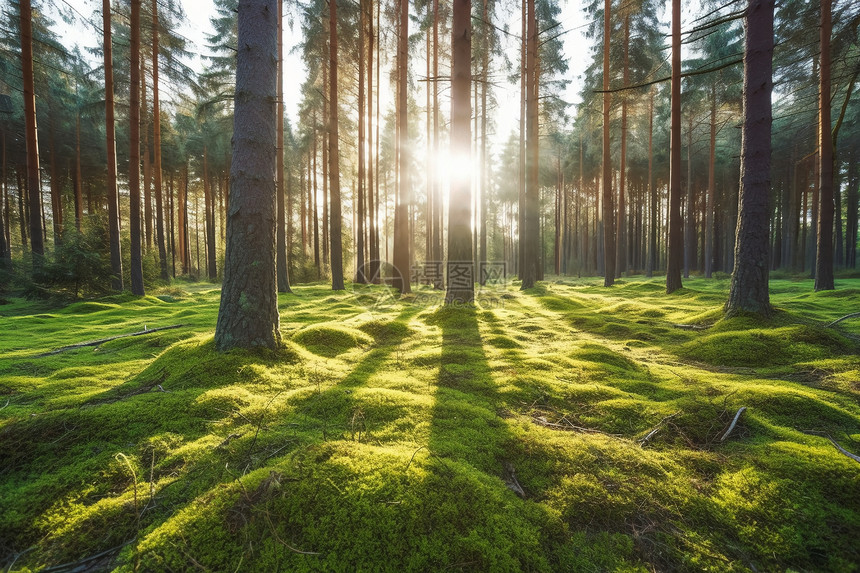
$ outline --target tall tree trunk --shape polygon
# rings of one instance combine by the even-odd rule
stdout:
[[[130,208],[129,216],[131,260],[131,290],[134,295],[144,295],[142,260],[140,164],[140,60],[141,0],[131,0],[130,37],[130,52],[131,56],[130,79],[129,138],[129,160],[128,173]]]
[[[616,269],[615,275],[620,277],[629,269],[627,242],[627,223],[626,218],[627,203],[626,199],[627,163],[627,92],[622,92],[620,167],[617,220]],[[624,49],[623,72],[623,86],[627,87],[629,80],[629,45],[630,41],[629,26],[629,15],[624,15]]]
[[[277,245],[276,250],[277,288],[278,292],[285,293],[291,292],[289,281],[289,272],[287,258],[287,239],[285,225],[285,205],[284,130],[283,75],[284,71],[283,44],[283,2],[278,1],[277,26],[277,88],[276,119],[277,123],[276,136],[276,178],[277,192],[276,207],[276,237]]]
[[[857,173],[857,151],[855,147],[851,147],[848,162],[846,206],[846,236],[845,265],[849,268],[856,268],[857,264],[856,250],[858,238],[858,207],[860,207],[860,193],[858,193],[858,187],[860,187],[860,180]]]
[[[212,177],[208,162],[208,147],[204,145],[203,179],[205,222],[206,265],[208,278],[213,280],[217,278],[216,232],[214,218],[215,204],[215,200],[213,196],[213,188]]]
[[[398,124],[397,145],[399,160],[399,175],[394,220],[394,232],[393,265],[396,269],[392,286],[402,294],[411,292],[410,260],[409,207],[411,200],[411,180],[410,167],[411,155],[409,150],[407,97],[408,85],[408,8],[409,0],[399,0],[399,27],[397,39],[397,70],[398,74],[397,91],[397,112]]]
[[[112,288],[117,291],[123,291],[123,275],[120,233],[120,218],[117,183],[117,169],[114,102],[111,14],[110,0],[103,0],[103,28],[104,40],[103,44],[105,84],[106,147],[107,153],[107,182],[108,228],[112,276]]]
[[[692,150],[693,116],[691,112],[688,116],[687,147],[687,168],[685,209],[686,213],[684,219],[684,253],[683,278],[689,278],[690,269],[696,264],[697,241],[695,223],[695,198],[692,174]]]
[[[32,10],[30,0],[20,0],[21,59],[23,78],[23,86],[26,152],[27,162],[27,180],[28,202],[30,207],[29,224],[29,231],[34,271],[40,270],[44,253],[44,245],[42,223],[40,215],[41,209],[41,185],[39,167],[39,157],[35,100],[32,42]]]
[[[7,164],[6,141],[6,131],[0,127],[0,138],[2,138],[2,171],[0,171],[0,198],[0,230],[0,269],[9,267],[11,262],[11,245],[8,234],[9,224],[9,214],[7,188]]]
[[[683,221],[680,208],[682,191],[681,184],[681,73],[680,21],[681,15],[680,0],[672,0],[672,57],[671,106],[670,176],[669,203],[669,215],[668,222],[669,232],[666,289],[670,293],[682,288],[681,273],[683,258]]]
[[[648,186],[650,198],[650,212],[649,239],[648,258],[646,270],[646,276],[651,278],[657,267],[657,241],[658,231],[657,227],[658,211],[658,191],[654,183],[653,172],[653,134],[654,112],[654,89],[650,90],[649,107],[649,133],[648,156]]]
[[[377,4],[376,25],[375,30],[371,34],[371,38],[376,40],[377,49],[376,68],[376,79],[377,93],[375,109],[375,135],[374,139],[375,149],[375,159],[374,172],[375,176],[374,197],[374,213],[372,225],[372,266],[371,271],[375,281],[381,280],[380,264],[381,260],[379,222],[380,190],[380,126],[381,122],[380,105],[381,84],[380,80],[382,53],[379,37],[379,32],[381,28],[381,6],[382,2],[378,0]],[[384,209],[387,215],[387,201]],[[386,259],[387,257],[387,242],[386,244]]]
[[[75,222],[77,231],[81,233],[81,228],[83,216],[83,178],[81,164],[81,126],[80,109],[78,108],[76,112],[75,145],[75,167],[74,190]]]
[[[817,241],[815,283],[814,287],[816,291],[834,289],[833,265],[833,229],[834,213],[833,140],[831,132],[831,71],[830,38],[832,25],[831,18],[831,0],[820,0],[820,50],[819,125],[818,136],[820,170],[819,203],[817,226]]]
[[[238,45],[234,115],[233,156],[231,167],[231,196],[228,208],[224,278],[214,344],[221,351],[236,347],[256,347],[277,348],[280,342],[275,253],[276,138],[277,122],[275,100],[276,96],[278,12],[274,0],[240,0],[238,10]]]
[[[772,106],[771,101],[773,85],[772,74],[774,0],[749,0],[744,23],[746,34],[744,57],[743,112],[741,159],[741,185],[738,201],[739,214],[735,252],[735,262],[726,309],[727,317],[749,312],[766,316],[771,313],[768,288],[769,271],[768,258],[769,231],[768,226],[768,199],[770,183]]]
[[[143,137],[142,151],[143,177],[143,230],[143,243],[144,251],[147,252],[151,249],[153,241],[153,233],[152,224],[153,216],[152,209],[151,182],[152,169],[149,140],[149,126],[147,114],[146,64],[145,58],[140,58],[140,68],[141,122]]]
[[[710,134],[709,156],[708,169],[708,187],[706,200],[704,250],[704,270],[706,279],[712,277],[714,253],[714,217],[716,190],[715,179],[715,166],[716,124],[716,84],[712,84],[711,89]]]
[[[330,103],[329,168],[331,200],[330,213],[331,220],[329,221],[332,282],[332,290],[344,290],[342,243],[342,226],[339,154],[338,97],[338,42],[336,0],[330,0],[330,21],[329,25],[330,39],[330,64],[329,99]]]
[[[49,149],[50,153],[49,160],[50,184],[51,206],[52,218],[53,238],[55,247],[62,244],[63,222],[62,196],[61,191],[62,187],[57,164],[58,159],[56,151],[55,139],[54,118],[49,119]]]
[[[526,272],[526,217],[526,119],[527,95],[526,90],[529,74],[527,58],[528,50],[528,14],[527,10],[528,0],[522,0],[521,19],[521,36],[522,40],[521,48],[520,83],[520,111],[518,169],[518,241],[517,274],[522,280]]]
[[[538,269],[541,264],[539,197],[538,163],[539,157],[538,144],[538,103],[536,99],[536,85],[538,81],[537,66],[537,26],[535,6],[535,0],[527,0],[526,91],[526,159],[525,204],[524,230],[520,237],[524,247],[523,267],[521,271],[522,283],[520,288],[525,289],[534,287],[539,275]]]
[[[157,0],[153,0],[152,63],[153,87],[153,154],[154,158],[153,173],[154,192],[155,196],[156,241],[159,254],[160,270],[161,279],[166,281],[170,279],[165,241],[164,216],[164,211],[162,187],[162,165],[159,84],[159,25]]]
[[[616,243],[612,188],[612,175],[610,137],[610,117],[611,95],[609,91],[610,81],[611,1],[605,0],[604,7],[604,40],[603,63],[603,135],[602,168],[603,193],[602,198],[604,269],[604,286],[608,287],[614,283],[616,266]]]
[[[483,269],[488,259],[487,254],[488,243],[487,214],[488,209],[490,180],[489,171],[487,131],[488,118],[487,107],[487,99],[489,79],[489,64],[490,36],[492,27],[488,5],[488,0],[483,0],[483,13],[482,64],[481,107],[482,111],[481,130],[481,142],[480,167],[481,171],[479,223],[479,257],[478,276],[481,286],[486,283]]]
[[[361,0],[359,8],[358,75],[358,148],[357,185],[356,234],[356,264],[354,278],[355,282],[363,284],[367,282],[365,267],[366,263],[365,256],[365,230],[366,208],[365,198],[366,194],[365,187],[365,115],[366,111],[365,90],[365,55],[364,46],[365,42],[366,8],[367,0]]]
[[[459,169],[451,178],[449,213],[447,280],[446,304],[470,303],[474,301],[474,274],[471,230],[472,204],[470,175]],[[471,51],[471,0],[454,0],[453,6],[451,83],[451,157],[463,158],[467,161],[471,159],[470,91],[471,69],[470,63]]]

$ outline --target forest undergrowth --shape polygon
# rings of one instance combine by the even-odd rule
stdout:
[[[482,570],[503,571],[857,571],[860,565],[860,464],[846,454],[860,455],[860,317],[824,326],[860,307],[860,279],[837,280],[837,291],[813,293],[811,281],[771,280],[775,316],[767,322],[721,316],[729,281],[694,279],[668,297],[660,279],[632,278],[606,290],[596,279],[551,279],[523,292],[516,282],[483,290],[475,307],[441,308],[442,293],[423,287],[398,300],[384,286],[352,286],[338,293],[321,284],[294,287],[295,294],[279,296],[283,347],[279,352],[214,352],[212,337],[220,292],[211,284],[182,283],[153,296],[119,295],[60,307],[11,297],[0,311],[0,566],[11,571],[117,570],[122,571]],[[177,328],[49,353],[66,346],[175,324]]]

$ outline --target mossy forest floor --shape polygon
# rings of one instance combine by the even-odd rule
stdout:
[[[398,301],[377,286],[333,292],[325,285],[300,286],[279,297],[284,348],[276,353],[214,352],[212,338],[220,293],[213,285],[183,284],[140,299],[124,295],[57,308],[13,298],[0,308],[0,567],[16,570],[79,571],[458,571],[855,571],[860,569],[860,464],[838,451],[823,432],[850,452],[860,455],[860,393],[859,318],[828,329],[820,325],[860,309],[860,280],[838,280],[836,292],[813,293],[811,281],[772,280],[772,299],[779,311],[768,323],[721,318],[729,281],[692,279],[681,292],[666,296],[661,280],[628,279],[607,290],[596,280],[563,279],[521,293],[516,283],[485,293],[477,307],[441,308],[441,295],[424,287]],[[39,357],[65,345],[174,324],[180,328]],[[748,408],[727,440],[719,440],[741,406]],[[713,325],[705,330],[683,330],[675,324]]]

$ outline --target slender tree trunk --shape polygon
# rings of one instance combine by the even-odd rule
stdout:
[[[681,273],[684,252],[683,247],[683,221],[680,208],[682,191],[681,184],[681,85],[680,21],[681,15],[680,0],[672,0],[672,72],[671,95],[671,134],[670,151],[669,232],[666,287],[668,294],[682,288]]]
[[[330,65],[329,98],[330,102],[329,167],[331,202],[331,219],[329,223],[331,260],[332,290],[344,290],[343,270],[342,237],[341,192],[340,188],[338,104],[338,43],[337,20],[337,0],[329,0],[330,18],[329,28],[330,36]]]
[[[833,264],[834,181],[833,170],[834,163],[833,140],[831,132],[831,72],[830,37],[832,25],[831,18],[831,0],[820,0],[820,47],[821,51],[820,60],[819,135],[819,154],[820,168],[819,203],[817,226],[817,241],[815,283],[814,287],[816,291],[834,289]]]
[[[2,138],[2,168],[0,186],[0,213],[0,268],[7,268],[11,266],[11,246],[7,232],[9,227],[9,214],[7,190],[7,164],[6,141],[6,133],[4,129],[0,128],[0,138]]]
[[[629,269],[627,237],[627,203],[626,199],[627,187],[627,102],[627,92],[622,92],[620,167],[617,220],[616,269],[615,275],[619,277]],[[623,87],[627,86],[629,82],[629,45],[630,41],[629,26],[629,15],[624,16],[624,49],[623,72]]]
[[[409,0],[399,0],[399,27],[397,41],[397,69],[398,73],[397,92],[397,111],[398,123],[397,146],[399,158],[399,175],[394,220],[394,242],[393,265],[396,270],[392,286],[402,294],[411,292],[410,260],[409,209],[411,202],[411,176],[410,169],[411,155],[409,150],[407,97],[408,85],[407,77],[408,61],[408,11]]]
[[[771,313],[768,288],[769,271],[768,258],[768,198],[770,183],[772,104],[772,60],[774,40],[773,30],[774,0],[749,0],[744,23],[746,35],[744,58],[744,84],[741,160],[741,186],[738,199],[739,213],[735,251],[735,262],[726,309],[727,317],[743,313],[754,313],[766,316]]]
[[[716,190],[715,177],[715,168],[716,122],[716,84],[712,84],[711,89],[710,136],[708,178],[708,186],[705,217],[704,270],[706,278],[711,278],[712,274],[714,253],[714,217]]]
[[[357,190],[356,229],[356,263],[354,281],[362,284],[366,283],[365,234],[366,205],[365,200],[366,193],[365,186],[365,124],[366,103],[365,98],[365,55],[364,46],[365,42],[366,8],[367,0],[361,0],[359,8],[358,93],[358,143]]]
[[[123,275],[120,234],[120,220],[117,184],[117,170],[114,103],[111,15],[110,0],[102,0],[104,41],[103,46],[105,78],[105,98],[107,166],[107,187],[108,221],[111,267],[113,275],[112,286],[114,290],[119,291],[123,290]]]
[[[23,76],[23,86],[26,152],[27,162],[27,179],[28,201],[30,207],[29,230],[34,271],[38,271],[41,267],[44,254],[44,247],[42,223],[40,216],[41,208],[41,185],[39,167],[39,157],[35,100],[32,42],[32,10],[30,0],[20,0],[21,59]]]
[[[655,93],[653,89],[650,91],[649,106],[649,133],[648,156],[648,186],[650,198],[650,212],[649,239],[648,260],[646,270],[646,276],[651,278],[657,267],[657,241],[658,231],[657,227],[658,211],[658,191],[654,183],[653,172],[653,134],[654,112],[654,97]]]
[[[695,204],[695,199],[692,174],[692,143],[693,121],[692,112],[688,116],[687,145],[687,164],[686,191],[684,225],[684,249],[683,278],[689,278],[690,268],[695,266],[696,253]]]
[[[489,171],[487,129],[488,120],[487,101],[489,78],[489,64],[490,38],[492,26],[488,6],[488,0],[483,0],[483,20],[482,27],[483,31],[481,105],[482,112],[481,131],[481,146],[480,165],[481,173],[479,223],[479,256],[478,277],[481,285],[485,284],[485,276],[482,270],[488,259],[487,254],[488,242],[487,215],[489,199]]]
[[[145,58],[140,58],[140,79],[141,122],[143,139],[142,147],[143,183],[143,226],[142,231],[144,252],[148,252],[152,248],[153,238],[152,222],[153,218],[152,207],[151,184],[152,167],[149,140],[149,129],[147,113],[146,64]]]
[[[129,153],[129,162],[128,173],[130,208],[129,216],[131,260],[131,290],[134,295],[144,295],[142,263],[140,164],[140,60],[141,0],[131,0],[130,41],[131,66],[130,70]]]
[[[277,151],[276,160],[276,240],[277,244],[276,251],[277,286],[278,292],[285,293],[291,292],[289,281],[289,272],[287,258],[287,239],[285,225],[285,209],[284,127],[283,76],[284,72],[283,43],[283,2],[278,1],[277,27],[277,88],[276,119],[277,123],[276,136],[276,147]]]
[[[535,0],[527,0],[526,91],[526,163],[524,231],[520,237],[524,247],[523,267],[521,271],[522,283],[521,288],[526,289],[534,287],[538,279],[542,248],[540,240],[539,189],[538,170],[539,166],[538,135],[539,131],[538,120],[538,103],[536,99],[536,85],[538,81],[537,64],[537,26]]]
[[[605,0],[604,7],[603,93],[603,149],[602,153],[603,209],[604,286],[608,287],[614,283],[616,266],[616,243],[612,187],[612,174],[610,136],[610,118],[611,96],[609,91],[610,83],[611,9],[611,0]]]
[[[163,193],[162,192],[162,166],[159,85],[159,25],[157,0],[153,0],[152,63],[153,85],[153,155],[154,159],[153,172],[153,179],[155,199],[156,241],[159,254],[160,272],[161,279],[166,281],[170,279],[165,241]]]
[[[846,262],[846,267],[851,268],[856,268],[857,264],[857,259],[856,252],[858,237],[858,207],[860,207],[860,194],[858,190],[860,183],[857,172],[857,148],[851,147],[848,162],[846,206],[846,248],[845,252]]]
[[[49,127],[49,150],[50,154],[49,159],[50,187],[52,221],[53,239],[55,247],[62,244],[63,224],[63,216],[61,186],[61,182],[57,167],[58,160],[56,151],[55,138],[54,119],[52,116],[48,123]]]
[[[276,96],[278,12],[274,0],[240,0],[238,11],[238,44],[234,125],[230,204],[228,209],[224,280],[214,343],[221,351],[236,347],[256,347],[277,348],[280,342],[275,246],[276,238],[275,185],[277,115],[274,103]]]
[[[518,182],[518,243],[517,274],[522,280],[526,272],[526,247],[527,243],[525,230],[526,226],[525,220],[526,216],[526,113],[527,99],[526,90],[529,74],[527,58],[528,50],[528,19],[527,12],[528,0],[522,0],[521,13],[521,36],[522,40],[521,49],[520,82],[520,106]]]
[[[448,256],[446,304],[470,303],[474,301],[474,275],[471,224],[472,195],[469,174],[460,171],[452,173],[449,206]],[[471,51],[471,0],[454,0],[452,33],[451,138],[451,153],[453,157],[463,158],[467,161],[471,159],[470,91],[471,69],[470,63]]]

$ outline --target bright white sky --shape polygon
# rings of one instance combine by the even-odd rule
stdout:
[[[585,17],[579,2],[562,0],[562,29],[570,31],[562,36],[564,43],[564,55],[568,58],[570,85],[560,97],[571,103],[578,101],[579,82],[578,77],[584,72],[589,60],[588,44],[584,36]],[[301,43],[300,28],[297,16],[294,30],[285,30],[284,44],[285,48],[284,85],[285,109],[293,124],[296,124],[301,97],[300,88],[307,75],[307,71],[298,53],[291,53],[290,48]],[[214,13],[213,0],[180,0],[187,17],[178,32],[194,42],[188,49],[197,55],[193,62],[186,62],[196,69],[202,69],[203,65],[200,55],[207,52],[205,35],[213,32],[208,18]],[[519,86],[500,81],[495,91],[499,107],[493,115],[496,123],[494,140],[500,145],[518,125],[519,109]],[[61,38],[71,38],[83,48],[96,46],[100,40],[95,29],[87,23],[69,27],[64,26],[60,18],[55,18]],[[64,10],[71,6],[80,14],[101,26],[101,0],[55,0]],[[503,43],[510,59],[515,62],[519,62],[518,47],[515,41],[511,40]],[[508,20],[511,33],[518,35],[520,31],[519,11]],[[423,57],[413,63],[416,77],[423,77],[425,73]],[[285,17],[289,19],[289,11],[296,5],[287,3],[285,7]],[[415,94],[419,105],[425,100],[423,94]],[[383,93],[383,108],[387,102]],[[382,77],[383,83],[387,75],[384,71]]]

